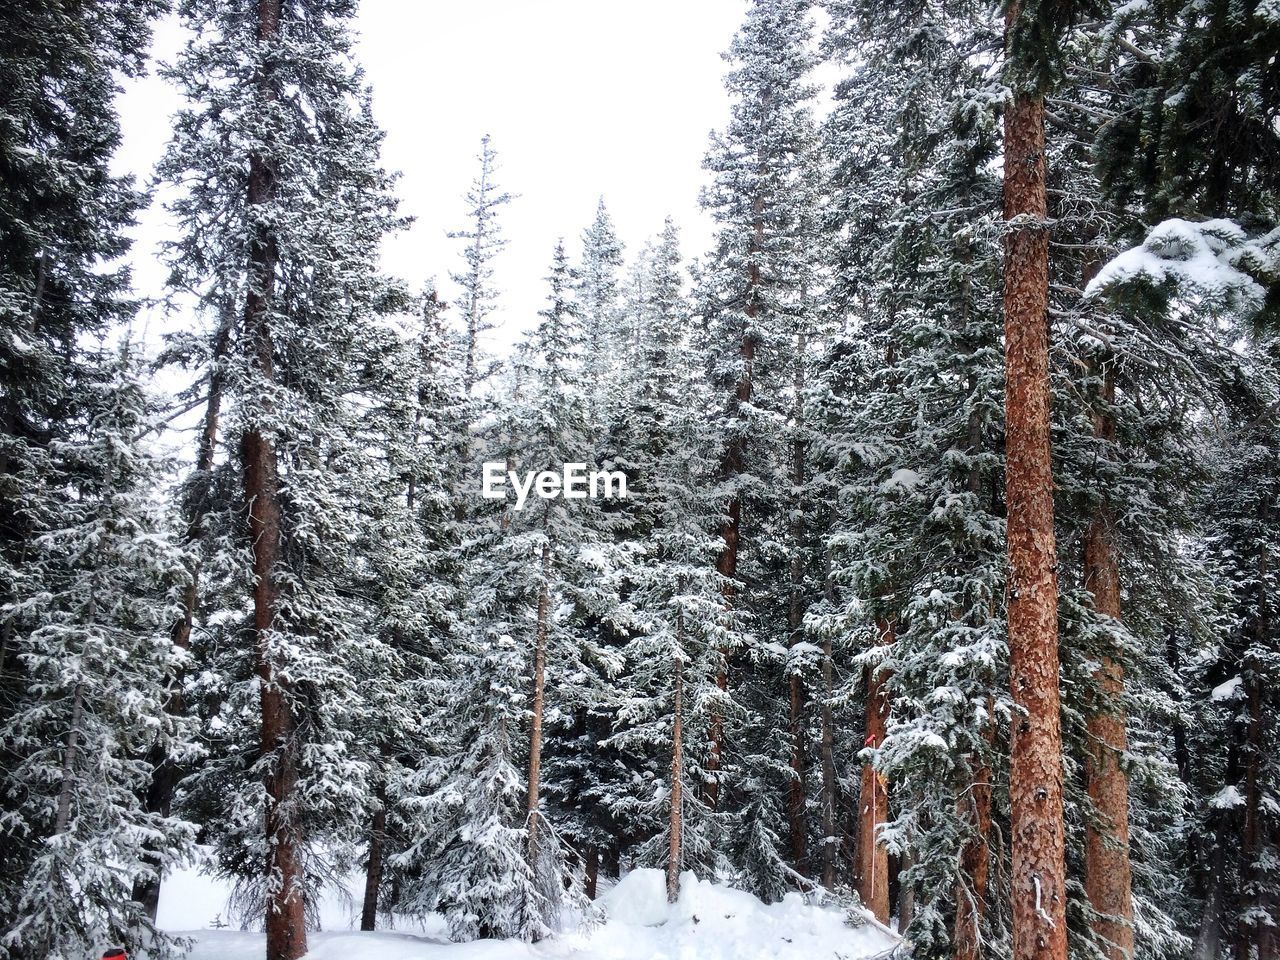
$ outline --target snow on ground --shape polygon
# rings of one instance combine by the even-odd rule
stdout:
[[[806,904],[800,894],[791,894],[779,904],[765,904],[748,894],[685,875],[678,904],[666,904],[664,875],[658,870],[636,870],[602,896],[608,919],[589,931],[567,933],[535,945],[514,941],[481,941],[459,944],[448,943],[441,924],[429,922],[425,928],[369,933],[352,930],[356,900],[340,893],[320,906],[322,932],[310,933],[307,960],[867,960],[890,952],[897,942],[891,934],[870,922],[856,928],[845,924],[842,910]],[[206,927],[217,918],[226,920],[225,887],[192,869],[177,874],[165,884],[158,920],[163,928],[196,938],[189,960],[263,960],[263,934]]]

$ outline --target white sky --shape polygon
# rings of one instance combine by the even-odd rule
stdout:
[[[373,87],[376,118],[387,133],[383,162],[403,175],[397,191],[415,225],[386,244],[384,265],[415,289],[434,274],[447,298],[453,293],[447,272],[460,266],[461,241],[447,239],[446,232],[465,226],[464,194],[476,173],[480,137],[488,131],[499,154],[501,186],[519,195],[502,217],[509,246],[495,264],[504,340],[511,341],[545,303],[545,276],[556,238],[565,237],[576,259],[580,237],[603,194],[630,259],[670,214],[682,228],[685,257],[704,254],[711,237],[710,225],[698,209],[697,193],[705,178],[701,165],[711,130],[727,122],[729,102],[721,83],[727,65],[721,57],[745,13],[746,0],[650,0],[641,4],[585,0],[423,0],[362,0],[358,54]],[[178,98],[155,74],[127,84],[120,105],[125,140],[116,164],[146,179],[163,149]],[[134,284],[142,296],[161,296],[165,272],[156,259],[156,243],[171,230],[162,211],[152,209],[137,232]],[[182,29],[171,19],[157,28],[155,57],[171,62],[182,44]],[[142,333],[152,340],[163,321],[147,312]]]

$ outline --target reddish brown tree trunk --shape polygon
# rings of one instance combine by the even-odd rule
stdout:
[[[278,596],[276,576],[281,560],[282,523],[276,450],[259,422],[250,423],[240,441],[254,579],[253,610],[255,665],[260,687],[262,726],[261,751],[270,760],[265,779],[266,794],[265,827],[269,850],[265,866],[269,892],[265,922],[268,960],[296,960],[307,952],[305,921],[303,852],[304,839],[296,795],[299,746],[288,681],[278,673],[272,635]],[[274,379],[273,341],[269,321],[279,255],[275,239],[264,230],[253,237],[250,246],[249,281],[244,317],[245,342],[260,382],[270,385]],[[276,172],[269,160],[255,153],[250,157],[248,196],[249,205],[270,204],[276,197]],[[281,0],[258,0],[258,43],[273,44],[280,38]],[[261,95],[268,100],[279,99],[269,68],[258,79]]]
[[[1012,723],[1010,785],[1012,850],[1011,867],[1014,960],[1065,960],[1066,942],[1062,748],[1060,711],[1056,557],[1050,439],[1048,339],[1048,247],[1043,97],[1025,90],[1015,90],[1004,112],[1004,214],[1007,225],[1004,262],[1006,393],[1006,492],[1009,565],[1008,627],[1011,661],[1011,692],[1018,711]],[[1016,2],[1007,11],[1010,26],[1021,13]]]
[[[533,685],[532,716],[530,732],[527,801],[528,859],[530,870],[536,870],[539,853],[538,821],[540,816],[539,803],[542,733],[545,687],[545,669],[549,623],[549,586],[551,562],[550,546],[544,544],[541,555],[541,581],[538,598],[533,667]]]
[[[889,795],[886,781],[869,762],[862,766],[859,800],[858,863],[858,892],[863,903],[882,922],[888,922],[890,911],[888,852],[878,838],[881,825],[887,822]],[[888,677],[880,668],[868,668],[866,674],[866,746],[877,748],[883,744],[889,712]],[[883,619],[877,625],[880,644],[889,645],[894,642],[894,623]]]
[[[673,726],[669,825],[669,844],[666,883],[668,903],[674,903],[679,899],[682,856],[682,815],[684,767],[683,760],[683,665],[682,654],[678,654],[674,665]],[[678,612],[677,617],[677,642],[683,651],[683,612]]]
[[[822,846],[822,884],[828,890],[834,890],[837,878],[836,868],[839,840],[837,835],[836,794],[838,786],[834,753],[834,718],[831,702],[834,692],[834,674],[832,641],[829,633],[823,638],[823,660],[822,665],[823,699],[820,712],[821,742],[822,794],[821,798],[823,839]],[[828,555],[824,587],[826,598],[829,603],[835,600],[834,581],[830,571],[830,559]]]
[[[363,897],[360,930],[365,931],[372,931],[376,929],[379,898],[383,872],[386,835],[386,789],[380,785],[377,790],[376,798],[378,805],[373,815],[371,824],[365,888]]]
[[[797,336],[794,385],[796,394],[794,418],[795,437],[792,443],[792,483],[796,498],[793,504],[789,533],[791,552],[789,564],[788,631],[789,646],[793,647],[804,639],[804,512],[800,494],[805,482],[806,445],[802,431],[804,419],[804,361],[807,345],[805,332],[801,331]],[[789,785],[787,805],[792,865],[801,876],[809,876],[807,841],[808,828],[806,810],[807,761],[808,749],[804,718],[807,695],[803,678],[794,669],[788,677],[789,697],[789,731],[791,743],[791,780]]]
[[[990,869],[990,833],[992,826],[992,768],[980,758],[972,757],[971,789],[960,801],[960,812],[970,825],[972,836],[962,849],[960,865],[963,881],[957,885],[955,929],[953,946],[955,960],[983,960],[981,924],[986,914]],[[994,730],[989,722],[985,734],[989,744],[994,739]],[[988,699],[988,717],[995,709]]]
[[[1103,699],[1088,716],[1089,749],[1085,765],[1087,791],[1101,824],[1087,823],[1085,850],[1085,891],[1094,910],[1103,916],[1093,922],[1094,929],[1105,942],[1108,960],[1132,960],[1133,940],[1128,815],[1128,779],[1120,762],[1127,747],[1126,718],[1122,700],[1124,689],[1123,666],[1111,656],[1103,656],[1096,677]],[[1122,614],[1118,564],[1112,534],[1112,516],[1104,501],[1097,506],[1084,537],[1084,583],[1093,596],[1096,611],[1119,622]],[[1094,435],[1103,441],[1114,441],[1114,420],[1104,408],[1094,414]],[[1109,370],[1104,376],[1102,402],[1107,407],[1114,401],[1114,384]]]

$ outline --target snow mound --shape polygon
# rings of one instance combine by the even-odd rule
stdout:
[[[667,904],[663,871],[647,869],[630,872],[603,899],[609,917],[604,925],[583,938],[582,951],[570,955],[595,960],[750,960],[769,958],[807,960],[870,958],[892,949],[898,941],[892,934],[871,922],[855,928],[845,924],[842,910],[810,904],[798,893],[788,894],[781,903],[766,904],[747,893],[685,873],[681,881],[681,893],[677,903]]]
[[[365,933],[333,927],[309,934],[308,960],[868,960],[888,953],[899,941],[890,931],[870,921],[855,928],[845,923],[842,909],[809,903],[798,893],[789,894],[780,904],[765,904],[749,894],[684,873],[678,903],[667,904],[663,871],[647,869],[632,871],[601,897],[607,919],[592,929],[568,932],[534,945],[512,940],[448,943],[433,930]],[[263,933],[209,929],[183,933],[196,941],[187,960],[260,960],[266,953]],[[217,911],[217,898],[204,900],[205,910]],[[342,923],[338,909],[328,907],[330,920]],[[195,892],[194,878],[189,878],[187,893]]]

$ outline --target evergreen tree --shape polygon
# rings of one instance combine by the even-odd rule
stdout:
[[[815,90],[805,78],[814,61],[806,2],[754,2],[727,55],[733,66],[725,81],[734,103],[725,132],[715,135],[705,164],[714,178],[701,199],[718,224],[716,247],[700,282],[699,307],[705,327],[710,382],[724,400],[716,417],[721,458],[717,488],[725,504],[717,569],[724,587],[724,603],[734,611],[735,628],[726,632],[719,678],[721,707],[712,707],[704,800],[713,810],[719,808],[729,779],[727,713],[738,710],[744,737],[739,748],[768,772],[739,786],[752,800],[741,807],[744,828],[734,833],[743,844],[734,861],[749,868],[749,887],[773,899],[786,889],[791,877],[778,836],[783,829],[781,800],[791,778],[787,746],[772,736],[774,701],[763,689],[753,710],[731,702],[729,660],[743,654],[763,686],[782,678],[783,666],[774,647],[752,643],[748,631],[753,603],[739,588],[746,579],[769,574],[739,568],[743,555],[756,564],[768,563],[771,532],[764,525],[777,507],[786,471],[777,424],[788,414],[787,386],[795,347],[791,334],[806,311],[804,295],[812,272],[809,234],[815,130],[810,105]]]
[[[360,486],[371,471],[358,429],[366,368],[383,350],[375,318],[404,300],[378,273],[375,258],[381,236],[397,225],[388,176],[378,167],[379,132],[372,121],[367,92],[351,55],[350,2],[264,3],[251,20],[219,4],[192,1],[181,8],[194,34],[171,76],[187,98],[161,171],[169,181],[189,185],[172,205],[183,232],[173,254],[175,283],[214,304],[214,291],[235,291],[232,313],[240,319],[227,355],[228,445],[242,500],[237,505],[228,486],[213,544],[210,645],[200,652],[218,683],[208,696],[215,754],[189,786],[193,804],[216,829],[222,868],[240,879],[242,904],[249,913],[265,910],[269,954],[290,959],[306,952],[306,904],[357,831],[369,788],[370,759],[361,739],[373,707],[357,691],[387,653],[366,628],[372,612],[347,586],[359,577],[351,547],[361,529]],[[245,594],[253,597],[251,620],[241,615]],[[266,828],[247,815],[251,810],[265,810]]]
[[[490,320],[498,294],[493,284],[493,261],[506,245],[498,219],[500,209],[514,199],[514,195],[501,190],[496,183],[497,156],[486,134],[482,139],[479,157],[480,171],[466,196],[470,223],[466,229],[450,233],[450,237],[467,241],[464,251],[465,269],[451,274],[452,280],[462,288],[459,306],[464,326],[464,386],[469,396],[478,384],[487,381],[496,370],[486,355],[483,339],[494,327]]]
[[[157,494],[160,468],[140,440],[155,413],[137,382],[137,367],[123,357],[101,365],[102,376],[85,399],[83,433],[49,445],[50,464],[74,491],[58,526],[34,539],[22,583],[23,599],[9,611],[24,628],[13,636],[14,655],[27,676],[28,694],[10,708],[0,732],[5,747],[4,790],[12,805],[0,820],[6,850],[27,853],[23,871],[6,884],[1,902],[7,921],[1,945],[6,956],[80,958],[107,942],[169,954],[175,945],[131,897],[133,883],[187,857],[194,839],[194,824],[147,810],[141,800],[151,776],[146,750],[156,744],[174,761],[189,760],[196,749],[190,726],[165,714],[167,680],[182,654],[167,636],[186,575],[182,554],[169,537]]]

